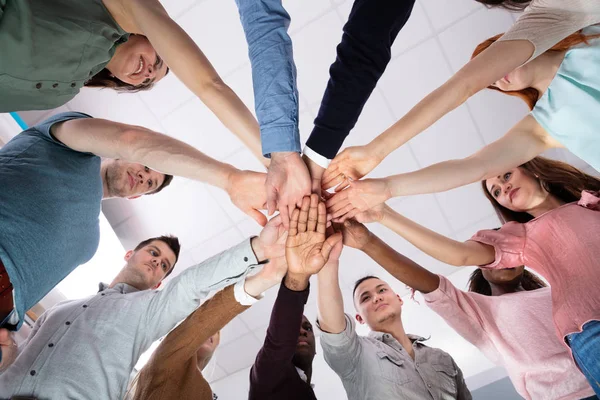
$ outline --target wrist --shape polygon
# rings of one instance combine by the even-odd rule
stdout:
[[[396,197],[399,195],[394,192],[396,192],[395,187],[395,183],[392,177],[384,177],[386,178],[381,178],[384,184],[384,189],[383,193],[385,196],[386,201],[390,199],[391,198]]]
[[[285,286],[289,289],[293,291],[304,291],[308,286],[310,278],[310,275],[292,273],[288,272],[285,276],[283,281]]]
[[[235,186],[234,182],[239,175],[242,171],[236,168],[229,164],[224,164],[223,172],[223,176],[217,180],[220,180],[216,186],[219,187],[228,193],[231,193],[231,189]]]
[[[271,153],[271,162],[279,162],[294,156],[295,155],[299,157],[301,155],[297,152],[291,151],[285,151],[283,152],[275,152]]]
[[[381,138],[377,137],[365,146],[368,152],[371,156],[377,160],[378,164],[386,158],[389,153],[386,147]]]
[[[263,262],[265,259],[264,250],[260,237],[256,236],[251,238],[251,246],[254,253],[258,261],[259,262]]]

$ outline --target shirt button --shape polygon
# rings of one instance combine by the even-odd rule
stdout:
[[[35,376],[36,375],[36,371],[35,370],[31,370],[30,373],[31,376]]]
[[[38,89],[41,89],[42,87],[42,83],[38,83],[34,86]]]
[[[83,305],[83,308],[87,308],[88,306],[87,305]]]
[[[74,82],[72,83],[71,84],[72,89],[73,88],[76,87],[76,83]]]
[[[101,296],[105,296],[105,293],[101,293]]]
[[[57,88],[58,87],[58,83],[54,83],[52,86],[53,88]]]
[[[244,261],[247,262],[248,261],[248,257],[244,257]]]
[[[70,325],[72,323],[70,321],[66,321],[65,323],[66,325]]]
[[[53,343],[49,343],[48,346],[50,348],[51,348],[55,345]]]
[[[432,387],[431,384],[427,384],[427,387],[430,388]]]

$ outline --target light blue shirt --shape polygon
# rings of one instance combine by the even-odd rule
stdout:
[[[281,0],[236,0],[241,20],[248,44],[252,71],[255,102],[255,109],[261,132],[262,151],[264,156],[269,157],[272,152],[278,152],[291,151],[300,152],[300,140],[298,124],[298,93],[296,85],[296,69],[293,58],[292,42],[287,32],[290,21],[289,15],[282,5]]]
[[[20,133],[0,149],[0,258],[5,266],[14,288],[15,308],[20,319],[18,325],[22,325],[24,313],[34,305],[73,270],[91,259],[95,253],[99,242],[99,218],[103,193],[100,172],[101,158],[93,154],[80,152],[71,149],[52,137],[50,130],[54,124],[68,120],[92,117],[80,113],[70,112],[56,115],[45,121]]]
[[[245,278],[246,274],[256,268],[259,264],[252,249],[250,240],[245,240],[240,244],[197,265],[188,268],[165,285],[163,290],[139,290],[122,282],[111,288],[102,283],[98,294],[82,299],[62,302],[45,312],[36,323],[27,341],[20,346],[18,356],[15,361],[0,377],[0,400],[15,396],[32,396],[42,399],[97,399],[105,400],[122,399],[125,394],[131,372],[140,355],[156,340],[167,333],[198,307],[199,301],[208,295],[210,291],[218,290]]]
[[[567,51],[556,75],[547,90],[537,102],[531,113],[540,125],[554,138],[574,154],[600,172],[600,39],[592,39],[590,45],[582,44]],[[584,29],[583,33],[587,35],[600,34],[600,26],[594,25]]]

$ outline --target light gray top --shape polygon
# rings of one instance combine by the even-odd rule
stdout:
[[[36,323],[30,336],[21,348],[15,363],[0,376],[0,399],[18,395],[25,396],[34,396],[40,399],[122,399],[126,391],[130,373],[139,357],[154,341],[168,333],[174,326],[197,308],[200,300],[206,297],[210,291],[220,289],[244,278],[258,263],[250,244],[250,240],[246,240],[240,244],[197,265],[187,269],[167,284],[163,290],[148,290],[140,291],[122,282],[111,288],[102,283],[98,294],[87,298],[62,302],[44,313]]]
[[[325,360],[341,379],[349,400],[379,400],[384,399],[405,400],[423,400],[427,399],[442,400],[456,399],[470,400],[472,397],[464,381],[462,372],[450,355],[439,349],[429,347],[423,344],[424,338],[408,335],[413,342],[415,357],[414,361],[403,348],[400,343],[389,334],[371,331],[368,337],[359,336],[356,332],[354,320],[346,314],[346,329],[337,335],[322,331],[321,342]]]

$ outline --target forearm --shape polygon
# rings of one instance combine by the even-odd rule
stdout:
[[[227,128],[244,142],[264,165],[267,161],[262,156],[260,149],[260,134],[257,122],[245,105],[238,97],[222,80],[210,62],[191,38],[176,22],[171,19],[158,1],[132,0],[126,2],[127,6],[127,11],[135,25],[133,33],[140,33],[147,36],[153,47],[179,79],[208,107]]]
[[[335,334],[342,332],[346,327],[346,323],[343,304],[343,299],[339,284],[338,270],[339,266],[339,262],[333,262],[327,264],[318,274],[318,317],[320,328],[324,331]]]
[[[425,253],[445,263],[456,266],[473,265],[483,265],[493,261],[493,250],[491,260],[487,259],[484,254],[483,258],[466,243],[454,240],[430,230],[415,222],[397,213],[386,205],[381,223],[398,234]]]
[[[298,95],[296,83],[296,69],[294,64],[292,42],[287,32],[290,21],[290,17],[282,5],[281,0],[236,0],[242,25],[247,39],[252,70],[255,100],[255,110],[260,126],[263,154],[268,155],[274,152],[301,152],[298,125]]]
[[[423,293],[428,293],[437,289],[439,285],[439,276],[430,272],[410,259],[397,252],[375,235],[371,235],[371,238],[362,250],[366,254],[397,279],[410,287]]]

